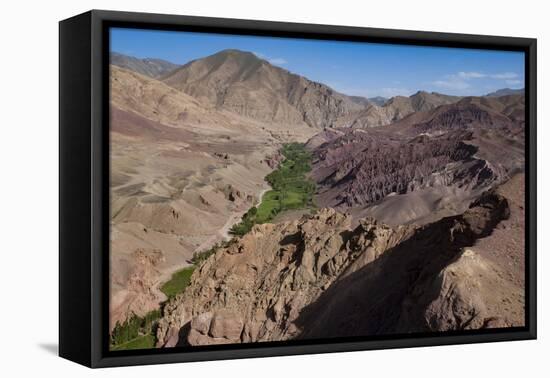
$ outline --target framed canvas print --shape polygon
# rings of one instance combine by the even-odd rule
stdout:
[[[532,39],[101,11],[92,11],[60,22],[60,356],[88,366],[96,367],[529,339],[536,338],[535,235],[536,40]]]

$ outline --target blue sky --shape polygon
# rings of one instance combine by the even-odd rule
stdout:
[[[345,94],[370,97],[379,96],[411,95],[419,90],[433,91],[453,95],[482,95],[501,88],[524,88],[524,54],[516,52],[429,47],[281,38],[178,32],[114,28],[111,32],[111,50],[140,58],[159,58],[183,65],[191,60],[207,56],[228,48],[250,51],[278,66],[316,81],[324,83]]]

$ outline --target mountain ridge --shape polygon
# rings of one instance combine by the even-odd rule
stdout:
[[[331,209],[321,209],[296,221],[256,225],[251,232],[226,247],[219,249],[194,272],[189,287],[165,307],[157,332],[158,347],[223,344],[346,336],[373,335],[401,332],[443,331],[521,325],[523,320],[518,314],[522,304],[521,290],[515,284],[503,282],[503,268],[487,259],[476,244],[509,218],[514,209],[505,197],[493,190],[472,203],[463,213],[419,227],[415,225],[392,227],[370,218],[361,219],[356,226],[352,226],[350,216]],[[504,301],[518,311],[509,314],[502,311]]]
[[[221,51],[207,57],[191,61],[162,79],[167,84],[192,96],[209,101],[217,107],[224,108],[245,116],[270,122],[281,122],[294,124],[305,123],[312,127],[318,128],[331,127],[336,118],[358,111],[364,107],[355,102],[348,96],[340,93],[322,83],[315,82],[274,65],[250,52],[230,49]]]
[[[485,95],[487,97],[497,97],[511,95],[523,95],[525,91],[524,87],[520,89],[502,88],[493,92],[491,92]]]
[[[162,59],[152,58],[144,58],[142,59],[116,52],[110,52],[110,63],[119,67],[131,70],[149,77],[157,79],[181,66],[179,65]]]
[[[117,53],[111,53],[111,63],[159,80],[172,87],[200,100],[249,118],[275,123],[306,124],[311,127],[320,129],[327,128],[350,127],[368,128],[388,125],[404,118],[412,113],[431,110],[443,105],[453,104],[467,97],[449,95],[421,90],[410,96],[378,97],[369,98],[341,93],[322,83],[314,81],[275,65],[251,52],[235,49],[225,49],[208,56],[195,59],[181,66],[158,59],[140,59]],[[524,91],[506,88],[478,97],[497,98],[520,94]]]

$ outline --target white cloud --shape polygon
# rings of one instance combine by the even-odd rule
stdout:
[[[505,83],[511,86],[521,86],[523,85],[523,81],[521,80],[514,79],[512,80],[508,80],[504,81],[507,82]]]
[[[278,65],[284,65],[288,63],[284,58],[270,58],[272,59],[267,59],[271,64]]]
[[[507,72],[499,73],[487,74],[480,72],[473,71],[471,72],[466,72],[462,71],[458,72],[456,76],[460,78],[468,80],[470,79],[489,78],[499,80],[514,79],[518,77],[518,74],[513,72]]]
[[[493,74],[489,76],[492,78],[495,79],[503,80],[510,79],[514,79],[518,77],[518,74],[513,72],[506,72],[504,73]]]
[[[444,80],[438,80],[433,82],[432,84],[440,88],[446,89],[457,90],[463,90],[467,89],[471,87],[469,83],[466,80],[454,75],[450,75]]]
[[[442,78],[431,83],[432,85],[446,90],[463,91],[474,88],[471,82],[480,79],[486,79],[502,81],[509,85],[519,85],[523,82],[517,79],[519,75],[513,72],[493,73],[485,73],[477,71],[461,71],[454,74],[447,75]]]
[[[382,97],[406,96],[410,96],[414,91],[411,90],[407,88],[401,87],[383,87],[379,92]]]
[[[409,96],[413,94],[417,90],[412,90],[408,88],[396,86],[392,87],[375,88],[367,86],[365,87],[354,87],[342,85],[341,83],[332,81],[328,81],[330,82],[325,82],[325,84],[339,92],[349,96],[359,96],[363,97],[368,98],[379,96],[390,98],[396,96]]]
[[[275,58],[271,58],[259,52],[253,52],[253,54],[262,59],[266,60],[270,63],[274,65],[284,65],[288,63],[289,62],[285,59],[280,57]]]
[[[478,72],[465,72],[461,71],[456,75],[460,78],[468,80],[469,79],[483,78],[487,76],[488,75]]]

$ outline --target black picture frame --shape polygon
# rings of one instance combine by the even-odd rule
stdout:
[[[59,107],[60,204],[59,247],[59,356],[90,367],[101,367],[303,354],[518,340],[536,339],[536,61],[536,39],[396,30],[199,17],[93,10],[60,22]],[[185,348],[175,348],[112,352],[108,350],[109,228],[109,85],[108,76],[109,50],[108,29],[115,26],[120,27],[269,36],[355,41],[497,50],[520,51],[525,53],[526,151],[526,298],[526,326],[519,328],[402,335],[340,339],[278,342]]]

